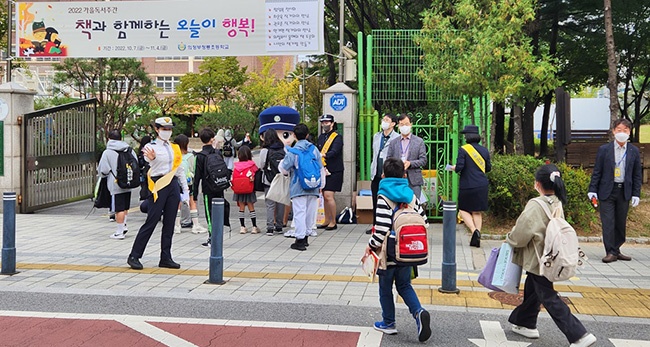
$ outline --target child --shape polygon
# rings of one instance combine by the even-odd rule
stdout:
[[[279,171],[277,161],[283,159],[285,154],[284,149],[284,143],[280,140],[275,129],[270,129],[263,133],[263,148],[260,152],[260,167],[264,172],[262,178],[265,188],[265,196],[268,192],[273,178]],[[267,213],[267,219],[266,223],[267,231],[267,236],[273,236],[275,232],[282,232],[283,228],[283,218],[285,207],[284,205],[265,198]]]
[[[411,285],[411,274],[413,269],[411,265],[396,262],[390,255],[387,259],[387,268],[383,270],[376,270],[379,277],[379,296],[383,320],[374,323],[374,328],[386,334],[396,334],[395,311],[395,302],[393,298],[392,286],[394,282],[398,293],[407,305],[411,314],[415,318],[418,332],[418,341],[423,342],[428,340],[431,335],[430,320],[430,314],[421,305],[416,293]],[[425,220],[425,213],[414,194],[405,175],[404,164],[399,158],[389,158],[384,161],[382,179],[379,184],[376,213],[376,221],[374,227],[375,233],[371,236],[365,255],[369,255],[371,251],[378,252],[382,246],[385,237],[394,237],[392,222],[393,211],[385,197],[395,204],[404,203],[410,204],[415,199],[415,208]]]
[[[260,232],[260,231],[256,224],[256,214],[254,204],[257,200],[255,193],[255,191],[247,194],[241,194],[233,193],[233,200],[236,201],[239,208],[240,234],[244,234],[247,233],[247,229],[245,225],[245,208],[248,207],[250,217],[253,226],[251,230],[252,235]],[[252,182],[254,179],[255,173],[258,169],[255,163],[252,159],[252,154],[250,148],[247,146],[242,146],[238,151],[238,157],[239,161],[234,164],[233,180],[236,172],[247,172],[246,175]]]
[[[307,190],[303,189],[298,179],[296,171],[297,168],[298,156],[288,151],[283,159],[280,163],[279,167],[282,174],[291,176],[290,183],[290,195],[292,204],[293,220],[295,224],[295,242],[289,247],[296,250],[305,251],[308,244],[308,236],[311,231],[311,226],[315,223],[315,219],[319,189],[317,188]],[[322,162],[320,160],[320,153],[316,147],[306,140],[309,130],[305,124],[301,123],[294,127],[294,134],[297,140],[293,148],[303,151],[311,149],[320,164],[321,174],[321,178],[324,178]],[[321,179],[321,188],[324,187],[324,179]]]
[[[185,134],[180,134],[173,140],[179,146],[183,155],[181,165],[185,171],[191,196],[188,204],[181,202],[177,216],[175,228],[175,233],[180,233],[182,229],[191,228],[191,232],[195,234],[203,233],[207,232],[207,229],[200,225],[198,218],[198,211],[196,201],[192,198],[193,194],[193,180],[195,172],[196,158],[193,152],[188,151],[189,138]]]
[[[596,340],[595,336],[587,332],[584,326],[570,311],[569,307],[561,299],[553,287],[553,283],[544,276],[540,276],[539,263],[536,250],[542,254],[544,247],[544,239],[549,219],[541,206],[531,199],[517,220],[515,225],[505,239],[514,249],[513,263],[520,265],[527,274],[524,287],[524,295],[523,302],[513,310],[508,320],[512,325],[513,332],[531,339],[536,339],[540,336],[537,327],[537,318],[542,304],[558,327],[565,335],[570,343],[570,347],[585,347],[593,345]],[[541,197],[533,198],[547,204],[552,212],[556,208],[562,208],[562,203],[566,203],[566,190],[558,169],[555,165],[549,164],[539,168],[535,175],[535,188],[539,193]]]

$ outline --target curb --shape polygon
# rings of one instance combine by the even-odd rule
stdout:
[[[602,242],[602,237],[598,236],[578,236],[579,242],[590,243],[598,243]],[[626,243],[644,244],[642,245],[650,244],[650,238],[640,237],[638,238],[626,238]],[[492,234],[483,234],[482,232],[481,239],[484,240],[504,240],[506,235]]]

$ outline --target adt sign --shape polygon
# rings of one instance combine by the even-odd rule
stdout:
[[[332,109],[336,111],[340,111],[344,110],[347,106],[347,98],[344,94],[340,93],[336,93],[331,96],[330,101],[330,105]]]

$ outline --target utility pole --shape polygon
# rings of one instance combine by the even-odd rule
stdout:
[[[338,82],[343,83],[344,81],[344,60],[345,58],[343,53],[344,37],[344,0],[339,0],[339,67]]]
[[[7,62],[6,81],[10,83],[11,79],[12,61],[13,57],[11,56],[12,48],[12,9],[12,0],[7,0],[7,16],[8,36],[7,43],[8,41],[7,50]]]

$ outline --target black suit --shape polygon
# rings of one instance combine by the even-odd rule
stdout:
[[[628,142],[625,154],[624,181],[621,185],[615,183],[614,174],[616,165],[615,160],[615,141],[599,147],[589,189],[589,192],[597,192],[600,205],[600,213],[603,232],[603,242],[607,254],[619,255],[621,245],[625,242],[626,226],[626,220],[629,207],[629,202],[632,196],[640,197],[642,178],[642,172],[639,149]]]

